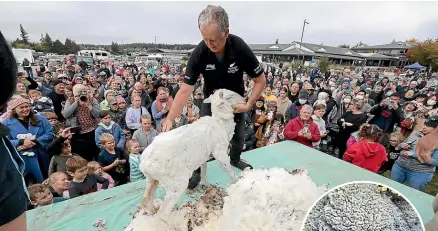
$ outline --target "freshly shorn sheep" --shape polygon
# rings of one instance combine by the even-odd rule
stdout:
[[[189,180],[195,170],[201,167],[201,185],[206,185],[206,163],[209,159],[211,154],[219,162],[234,182],[235,178],[228,154],[228,145],[233,136],[235,127],[233,108],[232,106],[236,104],[245,103],[244,98],[236,93],[225,89],[219,89],[208,98],[204,100],[204,103],[211,103],[212,116],[206,116],[201,118],[195,122],[161,134],[154,138],[154,140],[144,151],[141,157],[140,170],[147,178],[147,187],[141,204],[147,214],[153,214],[153,199],[159,183],[167,193],[157,215],[161,217],[168,215],[188,186]]]

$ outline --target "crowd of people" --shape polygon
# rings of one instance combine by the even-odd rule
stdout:
[[[158,68],[142,63],[138,65],[120,62],[102,63],[96,60],[96,65],[92,68],[66,60],[61,66],[51,66],[39,77],[28,76],[17,83],[16,92],[3,111],[2,122],[9,130],[8,137],[24,159],[26,166],[24,177],[29,191],[32,208],[141,180],[145,176],[139,171],[140,154],[161,131],[160,123],[166,116],[172,106],[173,99],[183,82],[185,69],[181,67],[181,73],[177,72],[175,67],[164,62]],[[437,93],[437,74],[433,73],[426,77],[415,75],[391,79],[369,71],[353,72],[332,71],[327,73],[315,73],[308,70],[292,70],[288,68],[276,75],[265,69],[266,85],[261,97],[256,101],[252,110],[245,114],[245,134],[244,151],[271,145],[284,140],[293,140],[378,174],[390,171],[390,178],[420,190],[424,189],[433,176],[438,162],[438,151],[426,156],[416,153],[416,144],[424,136],[433,132],[438,125]],[[199,120],[203,97],[203,79],[201,74],[191,98],[173,123],[173,129]],[[254,82],[244,73],[245,97],[250,96]]]

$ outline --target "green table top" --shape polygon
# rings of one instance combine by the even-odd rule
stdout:
[[[289,169],[298,168],[307,168],[312,179],[319,185],[327,184],[330,189],[341,184],[353,181],[374,181],[392,187],[408,198],[416,208],[425,222],[429,221],[433,217],[432,202],[434,197],[358,167],[323,153],[291,141],[286,141],[277,144],[243,153],[242,157],[256,168],[264,168],[281,167]],[[92,224],[100,219],[106,220],[107,231],[121,231],[132,221],[132,213],[136,211],[145,190],[145,181],[141,181],[80,197],[39,208],[27,212],[28,231],[78,231],[96,231]],[[207,178],[207,184],[217,184],[223,187],[231,182],[227,175],[221,168],[218,163],[216,161],[208,163]],[[192,196],[184,195],[179,202],[192,200]],[[163,190],[159,189],[156,197],[163,197]]]

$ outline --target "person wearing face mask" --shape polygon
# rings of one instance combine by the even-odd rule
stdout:
[[[361,111],[363,113],[366,115],[368,115],[372,107],[367,101],[365,97],[365,91],[361,90],[355,95],[355,97],[354,98],[359,100],[363,100],[364,102],[364,104]]]
[[[304,105],[309,105],[308,101],[309,95],[307,91],[303,91],[301,92],[300,93],[298,99],[296,102],[291,104],[286,111],[285,115],[285,119],[286,123],[291,120],[299,116],[299,112]]]

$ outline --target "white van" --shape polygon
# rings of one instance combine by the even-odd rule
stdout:
[[[31,65],[34,65],[35,62],[32,51],[31,49],[20,49],[12,48],[12,51],[17,63],[17,64],[21,65],[22,64],[24,59],[27,58]]]
[[[101,50],[82,50],[78,52],[78,56],[92,56],[94,59],[103,60],[107,59],[111,54],[109,52]]]

